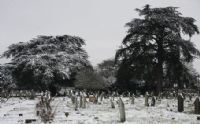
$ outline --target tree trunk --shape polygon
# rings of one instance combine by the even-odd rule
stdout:
[[[158,62],[158,69],[157,73],[158,71],[157,82],[157,95],[158,95],[162,92],[163,78],[163,62]]]
[[[164,60],[163,55],[164,57],[164,51],[163,46],[162,39],[162,38],[158,40],[160,41],[157,41],[158,46],[157,55],[158,62],[157,65],[157,95],[158,95],[162,92],[163,78],[163,66]]]

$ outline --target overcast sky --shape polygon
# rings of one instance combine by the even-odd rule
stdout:
[[[86,44],[86,49],[90,57],[89,60],[95,65],[103,60],[114,57],[116,51],[120,45],[123,38],[126,34],[127,28],[124,27],[125,23],[129,22],[132,19],[138,17],[138,15],[135,11],[135,8],[142,8],[145,4],[149,4],[153,7],[160,7],[173,6],[180,7],[178,10],[182,12],[183,16],[189,16],[194,18],[198,21],[196,23],[200,29],[200,0],[0,0],[0,54],[7,49],[10,44],[20,42],[25,42],[30,40],[38,35],[63,35],[65,34],[79,36],[85,40]],[[200,50],[200,35],[192,37],[192,40],[196,45]],[[200,72],[200,62],[199,60],[194,63],[195,68]],[[4,60],[0,60],[0,64],[6,61]]]

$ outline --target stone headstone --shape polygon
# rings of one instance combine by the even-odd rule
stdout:
[[[80,98],[79,107],[82,108],[83,104],[83,99],[82,101],[83,98],[81,94]]]
[[[102,92],[100,96],[100,101],[102,101],[104,96],[104,92]]]
[[[98,94],[96,94],[95,97],[95,99],[93,103],[97,104],[98,102]]]
[[[37,110],[36,112],[36,116],[39,116],[40,115],[40,111]]]
[[[78,109],[78,101],[77,97],[75,97],[75,101],[74,106],[75,111],[79,110]]]
[[[96,100],[96,97],[92,95],[90,95],[89,98],[89,102],[93,102],[93,104]]]
[[[145,106],[149,106],[148,100],[149,98],[149,96],[148,92],[146,92],[145,97]]]
[[[115,108],[115,106],[113,100],[111,98],[110,102],[111,100],[111,108]]]
[[[71,97],[72,104],[75,104],[75,96],[73,94]]]
[[[131,104],[134,104],[135,99],[134,94],[133,94],[131,98]]]
[[[156,100],[155,96],[152,96],[151,102],[151,106],[155,106]]]
[[[196,114],[200,114],[200,102],[198,97],[197,97],[194,102],[194,113]]]
[[[86,97],[83,96],[82,99],[82,108],[86,108]]]
[[[189,100],[192,101],[192,96],[193,95],[189,94]]]
[[[184,110],[184,98],[181,93],[180,95],[179,93],[178,98],[178,112],[183,112]]]
[[[121,98],[119,98],[119,108],[120,118],[120,122],[125,122],[126,121],[125,108],[124,104]]]

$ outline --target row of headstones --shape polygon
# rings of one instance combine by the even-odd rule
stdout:
[[[127,96],[132,99],[133,104],[134,102],[134,97],[138,97],[133,94],[132,93],[132,96],[130,92],[125,92],[121,94],[120,94],[117,92],[116,91],[108,93],[103,92],[99,93],[101,92],[91,92],[93,93],[89,92],[91,93],[85,92],[77,92],[74,90],[72,90],[72,91],[68,93],[68,97],[69,95],[71,99],[72,94],[74,97],[74,95],[79,96],[83,96],[87,98],[90,98],[92,96],[94,100],[90,100],[93,101],[95,102],[93,103],[97,103],[100,98],[100,102],[101,101],[104,99],[112,97],[114,99],[116,97],[120,97]],[[145,97],[145,106],[155,106],[156,98],[153,94],[154,93],[148,94],[148,92],[146,92]],[[189,98],[189,100],[192,100],[193,95],[189,93],[188,94],[184,93],[182,93],[183,98],[186,99],[186,96],[190,97]],[[149,98],[151,98],[151,102],[149,105]],[[176,96],[174,95],[175,98],[177,98],[177,94]],[[163,95],[161,93],[161,99]],[[174,93],[172,94],[176,94],[178,93]],[[89,95],[92,94],[94,95]],[[167,95],[166,97],[168,97]]]
[[[99,103],[100,100],[100,102],[104,99],[111,98],[111,105],[114,106],[112,101],[116,98],[115,97],[119,98],[120,97],[124,97],[123,92],[120,96],[117,92],[112,92],[110,96],[109,96],[106,94],[104,93],[106,92],[96,93],[97,94],[93,93],[93,95],[88,94],[90,93],[85,92],[81,91],[83,92],[78,92],[78,93],[74,90],[70,90],[72,91],[67,93],[69,94],[67,96],[72,99],[72,103],[76,103],[74,101],[76,97],[80,99],[83,98],[89,98],[89,102],[98,103]],[[149,101],[149,97],[153,98],[151,100],[151,106],[155,106],[156,97],[151,94],[150,96],[147,92],[146,94],[145,97],[145,106],[149,106],[148,99]],[[128,92],[126,96],[128,96],[131,100],[131,104],[134,104],[134,100],[136,96],[133,93],[132,96],[130,92]],[[83,100],[78,100],[81,101]]]
[[[183,112],[184,110],[184,96],[181,94],[179,94],[178,97],[178,112]],[[194,113],[196,114],[200,114],[200,102],[199,97],[196,97],[194,103]]]
[[[35,97],[35,92],[33,90],[27,91],[29,90],[23,90],[11,91],[9,92],[5,90],[3,90],[0,94],[1,97],[5,98],[14,97],[18,97],[22,98],[23,97],[27,97],[31,99],[34,99]]]
[[[46,123],[47,122],[52,121],[50,120],[54,120],[53,119],[54,114],[52,110],[51,103],[53,100],[51,96],[49,91],[46,91],[42,93],[41,96],[39,103],[36,104],[36,115],[39,116],[40,116],[41,120]]]
[[[69,95],[71,99],[71,101],[74,106],[74,110],[76,111],[80,108],[84,108],[82,109],[86,108],[86,96],[82,91],[79,96],[72,93],[73,94]],[[119,109],[120,118],[120,122],[124,122],[126,121],[125,108],[124,104],[121,98],[119,97],[118,103]],[[100,101],[102,101],[104,97],[104,93],[101,93],[98,97],[98,95],[99,94],[89,95],[89,102],[96,103],[98,102],[98,98],[99,96],[100,97]],[[111,108],[115,108],[114,102],[113,101],[113,97],[111,100]],[[66,116],[68,116],[68,113],[65,113]]]
[[[73,96],[71,100],[72,100],[73,105],[74,103],[74,108],[76,112],[78,109],[79,108],[86,108],[86,98],[84,97],[80,97],[78,101],[78,97],[74,96]],[[123,102],[121,98],[119,98],[118,102],[119,110],[120,118],[120,122],[125,122],[126,120],[125,107]],[[114,103],[111,98],[111,108],[115,108],[115,107]]]
[[[183,112],[184,110],[184,105],[185,95],[184,95],[181,93],[179,93],[177,97],[178,101],[178,112]],[[200,114],[200,102],[199,97],[196,97],[195,101],[194,102],[194,113],[196,114]],[[145,106],[149,106],[149,101],[148,103],[149,98],[149,94],[147,92],[145,95]],[[156,101],[156,97],[154,96],[152,96],[151,105],[151,106],[155,106]],[[191,100],[191,99],[189,96],[190,100]]]
[[[120,122],[122,122],[126,121],[125,110],[124,104],[121,98],[119,98],[119,108],[120,118]],[[179,94],[178,97],[178,112],[183,112],[184,110],[184,98],[182,94]],[[194,113],[196,114],[200,114],[200,101],[199,97],[196,97],[195,101],[194,102]],[[147,93],[145,96],[145,106],[149,106],[148,99],[148,98],[149,97]],[[155,106],[155,102],[156,100],[155,96],[152,96],[152,102],[151,106]],[[134,104],[134,96],[133,94],[131,103]],[[114,108],[113,103],[111,99],[111,104],[112,108]]]
[[[84,100],[80,100],[80,99],[84,99],[89,98],[89,101],[97,104],[98,103],[104,99],[109,98],[109,96],[107,96],[104,92],[100,93],[98,92],[94,93],[96,92],[92,93],[89,93],[84,91],[78,92],[77,92],[73,90],[72,90],[68,92],[67,95],[68,97],[72,99],[72,103],[74,103],[74,100],[77,96],[77,100],[78,98],[80,102],[81,101],[82,101]]]
[[[72,104],[74,105],[74,110],[77,111],[79,107],[80,108],[86,108],[86,97],[81,95],[80,97],[73,95],[71,97]]]
[[[74,97],[70,97],[75,100],[72,100],[75,105],[75,109],[76,111],[78,107],[79,106],[81,108],[83,102],[85,107],[86,99],[87,95],[83,96],[82,95],[79,99],[79,102],[78,101],[77,98],[78,100],[77,96],[73,95],[72,96]],[[145,95],[145,106],[155,106],[156,101],[156,97],[152,95],[149,95],[147,92]],[[178,98],[178,111],[180,112],[184,111],[184,99],[185,99],[184,95],[180,94],[179,94],[177,98]],[[93,103],[97,103],[98,99],[99,96],[100,98],[101,102],[104,97],[104,93],[103,92],[100,95],[98,94],[92,96],[94,97],[90,97],[89,95],[89,101],[92,101]],[[199,98],[196,98],[196,99],[194,103],[195,114],[200,114],[200,103]],[[115,94],[115,92],[110,96],[112,97],[111,102],[111,108],[115,108],[114,101],[113,103],[114,96],[119,96]],[[134,93],[131,98],[131,104],[135,104],[134,103],[135,98]],[[149,99],[151,96],[151,104],[149,104]],[[84,103],[82,99],[84,98]],[[79,105],[77,104],[79,103],[80,104]],[[85,108],[84,106],[83,108]],[[120,110],[121,112],[121,109]]]
[[[83,94],[84,92],[84,94],[88,99],[90,95],[101,97],[102,95],[104,98],[108,98],[112,96],[113,97],[121,97],[119,96],[127,97],[131,97],[131,95],[132,93],[127,91],[125,92],[120,93],[117,91],[89,91],[81,90],[83,91],[79,90],[72,90],[69,89],[65,91],[64,94],[65,94],[64,96],[72,97],[70,96],[74,95],[79,96]]]
[[[98,97],[100,97],[100,101],[104,100],[103,99],[103,98],[107,98],[107,95],[106,97],[104,92],[103,92],[100,94],[97,93],[92,95],[87,96],[86,93],[80,92],[82,93],[78,93],[81,95],[77,95],[76,93],[72,93],[68,96],[71,96],[71,100],[74,105],[74,109],[77,110],[78,110],[78,106],[80,108],[86,108],[86,97],[90,98],[89,99],[89,102],[97,103],[98,101]],[[123,95],[120,96],[117,92],[112,92],[110,96],[111,97],[110,101],[111,105],[111,108],[115,108],[114,99],[116,97],[120,98],[119,99],[117,103],[118,103],[120,118],[120,122],[124,122],[126,119],[125,111],[125,107],[123,102],[121,98],[122,97],[126,95],[121,94]],[[131,104],[134,104],[135,99],[135,95],[134,94],[130,95],[130,93],[129,92],[126,96],[128,96],[131,100]],[[147,93],[145,96],[145,106],[149,106],[148,100],[150,95]],[[156,98],[155,96],[151,96],[152,100],[151,101],[151,106],[155,106]],[[86,95],[83,95],[84,94]]]
[[[166,99],[171,98],[177,98],[178,96],[178,92],[179,92],[181,91],[177,91],[171,90],[173,91],[165,91],[160,94],[160,97],[164,98],[165,96]],[[181,92],[185,100],[186,97],[188,97],[191,102],[192,98],[193,97],[195,96],[198,95],[198,93],[190,92],[182,92],[184,91]]]

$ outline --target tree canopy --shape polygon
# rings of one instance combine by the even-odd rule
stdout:
[[[38,88],[40,89],[49,88],[49,86],[54,85],[63,84],[70,85],[69,82],[72,77],[77,71],[86,66],[90,66],[90,62],[88,61],[88,57],[87,53],[82,46],[86,44],[83,39],[75,36],[64,35],[62,36],[39,36],[27,42],[20,42],[9,46],[7,51],[4,52],[2,56],[3,57],[11,58],[11,61],[15,68],[13,72],[14,77],[17,81],[19,86],[31,88]]]
[[[116,53],[116,61],[120,63],[118,74],[127,72],[127,76],[124,76],[124,78],[128,79],[134,78],[144,80],[147,82],[153,82],[156,86],[159,93],[162,89],[163,81],[168,79],[170,82],[179,83],[179,86],[181,86],[181,82],[184,76],[183,72],[189,73],[188,69],[186,69],[186,65],[192,62],[195,58],[200,56],[200,52],[191,41],[191,37],[196,33],[199,33],[198,27],[194,24],[196,20],[190,17],[185,17],[179,12],[177,7],[151,8],[148,4],[141,9],[136,9],[136,10],[142,18],[136,18],[126,24],[128,28],[127,34],[123,40],[121,46]],[[121,75],[118,75],[118,79],[120,79],[120,76],[123,78]],[[120,80],[117,82],[120,83]],[[170,75],[173,73],[174,75]]]
[[[98,64],[97,70],[99,74],[100,75],[102,76],[107,83],[107,84],[111,86],[112,85],[115,83],[116,79],[117,65],[116,67],[114,59],[109,59],[105,60],[102,62]]]
[[[12,72],[14,68],[12,64],[3,64],[5,65],[0,65],[0,91],[3,90],[10,90],[11,88],[15,88],[16,86],[12,76]]]
[[[76,76],[75,85],[76,88],[83,89],[88,89],[92,90],[99,89],[106,89],[109,85],[107,83],[100,74],[91,68],[87,68],[83,69],[79,72],[78,73]]]

